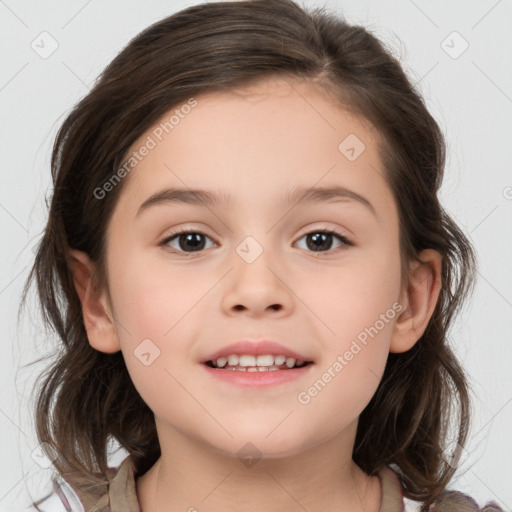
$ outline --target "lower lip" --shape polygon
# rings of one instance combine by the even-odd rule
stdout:
[[[292,369],[285,370],[248,372],[220,369],[215,369],[205,364],[201,364],[213,377],[237,386],[250,388],[261,387],[269,387],[288,382],[301,378],[310,372],[314,364],[310,364]]]

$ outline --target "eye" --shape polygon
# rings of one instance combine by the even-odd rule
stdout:
[[[168,247],[173,252],[186,254],[190,254],[207,249],[206,244],[206,239],[212,240],[209,236],[199,231],[180,229],[180,230],[168,236],[161,241],[158,245]],[[316,230],[303,235],[299,240],[306,238],[306,249],[315,252],[329,252],[332,248],[333,241],[337,238],[340,243],[338,247],[345,245],[352,246],[353,244],[348,238],[334,230]],[[214,241],[212,246],[218,245]]]
[[[205,239],[213,240],[203,233],[198,231],[188,230],[183,229],[166,237],[158,244],[161,246],[167,246],[171,248],[173,252],[188,254],[201,251],[209,247],[205,247]],[[170,245],[172,241],[175,245],[174,247]]]
[[[315,230],[303,235],[299,240],[306,238],[306,248],[314,252],[329,252],[332,248],[333,239],[336,238],[342,243],[337,247],[344,245],[351,246],[353,245],[351,241],[343,235],[334,230]]]

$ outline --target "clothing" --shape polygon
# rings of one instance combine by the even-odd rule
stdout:
[[[93,491],[79,488],[77,485],[59,478],[53,479],[53,493],[32,505],[23,512],[141,512],[137,499],[136,488],[136,469],[132,458],[128,455],[117,468],[108,468],[104,483]],[[421,503],[403,497],[402,488],[395,472],[390,467],[385,467],[378,474],[381,484],[382,491],[381,504],[379,512],[419,512]],[[445,496],[439,503],[432,505],[429,510],[433,512],[504,512],[494,503],[489,503],[481,510],[474,500],[468,496],[457,491],[447,491]]]

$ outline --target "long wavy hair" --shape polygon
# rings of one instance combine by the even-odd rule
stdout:
[[[353,25],[324,8],[307,9],[290,0],[251,0],[207,3],[189,7],[148,27],[131,41],[104,70],[89,93],[67,115],[54,142],[51,163],[53,190],[47,223],[22,294],[21,309],[31,284],[35,280],[44,322],[62,343],[55,359],[40,378],[35,407],[36,432],[60,474],[75,473],[92,482],[109,467],[107,445],[113,438],[133,456],[139,476],[149,469],[161,455],[153,413],[134,388],[120,351],[111,355],[97,351],[89,344],[70,266],[70,248],[86,252],[97,267],[97,286],[107,287],[105,262],[106,229],[123,186],[123,180],[99,201],[95,192],[122,166],[131,145],[167,111],[205,92],[228,91],[272,77],[307,81],[332,93],[339,103],[372,123],[383,137],[379,151],[399,213],[401,265],[406,280],[408,264],[424,249],[433,248],[442,255],[442,290],[427,329],[411,350],[403,353],[390,353],[382,380],[374,396],[360,416],[353,454],[354,461],[369,475],[375,475],[385,464],[395,468],[407,498],[424,501],[425,509],[444,490],[457,468],[445,454],[449,434],[456,433],[450,441],[464,448],[469,429],[470,409],[468,380],[447,341],[449,326],[474,284],[475,258],[471,243],[439,203],[438,196],[445,165],[445,144],[443,134],[414,85],[408,80],[397,58],[364,27]]]

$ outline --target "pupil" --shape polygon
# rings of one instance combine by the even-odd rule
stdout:
[[[307,244],[309,248],[313,250],[324,249],[329,249],[331,244],[332,238],[332,234],[326,233],[316,233],[307,237],[308,241],[313,241],[313,244]]]
[[[184,250],[188,249],[182,243],[183,239],[185,239],[187,244],[194,250],[201,250],[204,246],[204,239],[202,239],[202,235],[198,233],[188,233],[190,234],[181,235],[179,241],[180,249]]]

